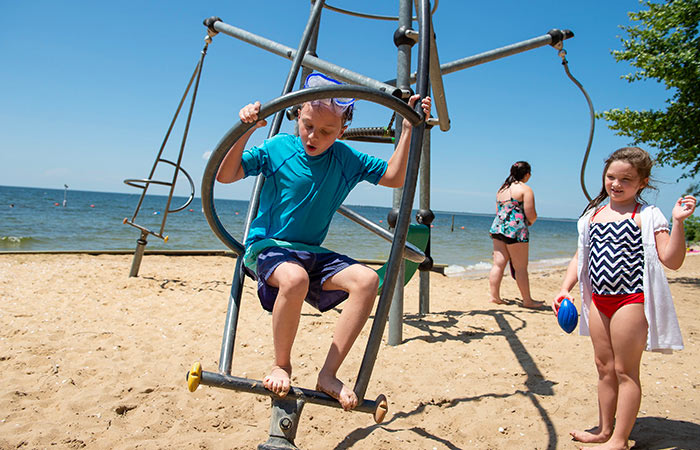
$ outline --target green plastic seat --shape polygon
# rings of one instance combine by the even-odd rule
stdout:
[[[410,224],[407,235],[407,242],[411,243],[422,251],[425,252],[430,236],[430,230],[428,226],[420,224]],[[404,285],[408,283],[418,268],[419,264],[405,259],[404,264]],[[383,266],[376,270],[376,271],[380,278],[380,282],[378,291],[378,295],[380,295],[382,291],[388,261]]]

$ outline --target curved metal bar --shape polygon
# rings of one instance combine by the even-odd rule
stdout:
[[[169,164],[173,166],[184,174],[188,180],[191,192],[187,201],[181,206],[175,209],[167,210],[167,213],[173,213],[181,211],[191,203],[195,195],[195,188],[193,179],[184,168],[171,161],[159,158],[157,161]],[[124,183],[130,186],[146,190],[150,184],[154,184],[166,186],[172,186],[172,182],[161,181],[149,179],[125,179]],[[136,183],[144,183],[142,185]]]
[[[371,19],[375,20],[396,21],[400,20],[399,17],[378,15],[364,13],[360,13],[348,10],[343,9],[326,4],[323,6],[328,9],[339,13],[357,17]],[[438,7],[439,1],[435,0],[435,3],[431,12],[431,14],[434,14]],[[417,21],[418,19],[417,17],[413,17],[412,20]]]
[[[167,186],[170,186],[172,183],[168,181],[163,181],[147,179],[124,179],[124,183],[130,186],[142,189],[147,189],[149,184],[155,184]],[[144,183],[143,185],[136,183]]]
[[[370,101],[391,108],[408,120],[415,127],[423,122],[424,118],[399,99],[384,92],[362,86],[342,85],[304,89],[284,95],[262,106],[258,116],[263,119],[283,109],[310,101],[327,98],[353,98]],[[201,189],[202,205],[206,219],[215,235],[236,254],[241,255],[244,251],[244,246],[233,237],[223,226],[215,210],[213,198],[213,190],[216,174],[226,154],[236,141],[255,125],[254,124],[239,122],[230,129],[220,141],[210,157],[204,172]]]
[[[184,204],[177,208],[166,211],[169,213],[173,213],[181,211],[185,208],[191,203],[194,198],[195,194],[195,189],[194,182],[192,178],[185,169],[169,161],[163,160],[165,162],[171,163],[177,167],[186,177],[190,185],[191,192],[189,197]]]

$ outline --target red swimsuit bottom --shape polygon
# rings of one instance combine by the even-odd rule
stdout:
[[[598,310],[606,316],[606,317],[611,318],[613,314],[623,306],[630,304],[640,303],[644,303],[644,292],[639,293],[610,295],[592,294],[592,300]]]

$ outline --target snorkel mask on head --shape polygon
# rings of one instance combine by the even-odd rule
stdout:
[[[335,110],[337,113],[342,115],[344,124],[348,123],[352,120],[355,98],[330,98],[328,99],[324,99],[314,100],[310,102],[313,105],[322,104]],[[327,86],[343,85],[343,83],[320,73],[313,73],[308,75],[304,84],[304,88],[309,88]]]

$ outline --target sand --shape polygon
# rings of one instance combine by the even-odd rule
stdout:
[[[198,360],[206,371],[217,371],[220,347],[234,260],[224,256],[144,256],[138,278],[128,278],[131,255],[10,255],[0,256],[0,449],[76,448],[105,449],[253,449],[268,439],[270,398],[201,385],[193,394],[186,389],[185,373]],[[417,277],[407,285],[402,345],[382,345],[366,396],[374,400],[381,392],[389,398],[389,412],[383,424],[375,424],[370,415],[309,404],[303,410],[295,444],[304,449],[576,449],[567,432],[597,424],[596,375],[589,338],[562,332],[550,310],[536,311],[520,308],[514,280],[504,278],[503,297],[514,302],[504,306],[487,302],[488,280],[452,278],[431,274],[431,313],[419,318]],[[668,272],[686,348],[671,355],[645,353],[642,360],[643,401],[631,438],[639,449],[700,449],[700,317],[697,313],[700,290],[700,257],[690,254],[681,270]],[[232,374],[262,380],[272,360],[270,316],[259,307],[252,281],[246,280]],[[312,389],[329,344],[337,310],[321,315],[305,306],[293,355],[295,363],[293,385]],[[530,274],[534,297],[550,302],[563,278],[563,268]],[[370,327],[369,321],[338,376],[352,384],[356,378]]]

